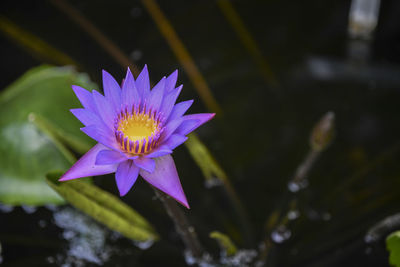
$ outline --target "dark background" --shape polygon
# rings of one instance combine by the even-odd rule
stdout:
[[[369,244],[364,242],[365,234],[374,224],[399,211],[400,189],[399,143],[400,59],[400,3],[396,1],[382,1],[380,16],[374,37],[370,42],[370,55],[367,61],[349,69],[347,25],[350,1],[231,1],[281,85],[274,88],[263,79],[258,67],[214,1],[157,1],[187,48],[223,110],[223,115],[197,131],[228,175],[244,204],[251,223],[253,235],[251,246],[234,237],[239,247],[256,248],[262,239],[265,221],[272,210],[282,204],[287,182],[307,153],[309,134],[314,124],[329,110],[336,114],[336,138],[316,163],[309,176],[309,186],[298,195],[300,217],[290,224],[291,237],[285,242],[274,246],[269,261],[270,266],[386,266],[388,254],[385,249],[386,232]],[[68,1],[121,48],[140,67],[148,63],[151,80],[156,81],[178,68],[180,75],[177,82],[185,85],[179,100],[196,99],[190,113],[207,111],[174,54],[140,1],[88,1]],[[69,56],[79,63],[81,71],[87,72],[93,80],[100,84],[101,69],[106,69],[119,81],[126,71],[82,29],[48,1],[20,1],[2,0],[0,14]],[[10,212],[0,211],[0,238],[4,266],[31,266],[60,265],[69,259],[72,266],[79,265],[68,257],[68,241],[62,233],[66,231],[54,222],[54,210],[42,207],[30,214],[19,207]],[[181,244],[160,203],[154,199],[151,188],[140,180],[124,200],[129,203],[136,203],[135,208],[151,221],[161,233],[163,240],[147,250],[140,250],[124,239],[107,239],[114,252],[102,264],[106,266],[172,266],[185,265]],[[207,237],[212,230],[234,233],[235,218],[228,211],[229,207],[220,188],[206,188],[199,169],[182,146],[176,150],[174,156],[191,209],[187,214],[197,229],[201,240],[214,256],[218,255],[217,245]],[[45,63],[56,63],[30,51],[2,32],[0,36],[0,88],[4,88],[32,67]],[[310,63],[320,60],[338,71],[327,78],[321,78],[310,70]],[[112,179],[100,178],[95,183],[110,191],[117,192]],[[83,261],[84,266],[94,264]],[[46,227],[39,226],[44,220]]]

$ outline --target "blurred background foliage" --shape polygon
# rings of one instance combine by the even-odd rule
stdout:
[[[82,213],[68,206],[53,207],[63,201],[45,184],[45,174],[50,170],[64,170],[93,144],[79,131],[80,124],[67,110],[80,106],[69,87],[73,83],[89,89],[101,88],[100,69],[105,69],[121,80],[128,65],[136,73],[145,64],[149,65],[151,80],[155,81],[179,68],[178,82],[185,85],[179,100],[196,99],[190,112],[218,111],[216,119],[199,129],[186,145],[176,149],[174,156],[181,180],[192,209],[184,212],[198,232],[200,240],[214,258],[227,265],[235,264],[223,255],[237,249],[236,255],[253,260],[263,258],[268,266],[386,266],[389,258],[385,243],[386,236],[400,227],[398,216],[400,199],[399,156],[400,42],[399,2],[382,0],[377,27],[369,38],[355,38],[348,34],[350,1],[192,1],[73,1],[49,0],[19,1],[3,0],[0,4],[0,48],[1,57],[0,134],[0,262],[5,266],[60,266],[97,266],[184,266],[183,246],[161,204],[155,199],[151,188],[139,180],[132,191],[122,199],[148,221],[161,237],[158,242],[131,241],[97,223]],[[315,156],[309,140],[313,127],[329,110],[335,114],[335,137],[327,149]],[[94,180],[96,189],[117,193],[112,175]],[[288,191],[288,185],[309,164],[301,180],[303,189],[297,192]]]

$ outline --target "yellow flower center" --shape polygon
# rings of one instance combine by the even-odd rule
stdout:
[[[135,116],[131,115],[120,122],[119,125],[118,130],[123,132],[130,140],[134,141],[149,137],[157,128],[157,123],[150,118],[147,114],[139,114]]]
[[[116,125],[116,137],[120,144],[121,148],[127,152],[138,155],[148,153],[156,146],[160,133],[161,126],[159,121],[155,118],[154,114],[148,114],[143,111],[139,113],[135,112],[132,114],[126,113],[120,115],[118,121]]]

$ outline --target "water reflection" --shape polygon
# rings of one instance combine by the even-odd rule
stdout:
[[[3,261],[2,252],[2,246],[0,242],[0,265]]]
[[[13,211],[14,209],[15,208],[11,205],[1,204],[0,202],[0,212],[3,213],[9,213]]]
[[[112,247],[105,242],[109,231],[104,228],[85,215],[74,209],[67,207],[68,208],[63,208],[53,214],[55,224],[59,227],[63,229],[62,235],[64,239],[68,241],[68,247],[66,255],[57,255],[56,259],[57,261],[62,260],[63,264],[63,267],[76,266],[85,266],[85,262],[94,263],[100,265],[107,261],[110,257],[112,253]]]
[[[346,39],[346,23],[349,6],[337,1],[326,2],[323,9],[314,4],[302,3],[289,8],[285,5],[267,1],[260,7],[251,2],[235,1],[238,13],[278,76],[288,78],[283,84],[282,99],[277,99],[268,94],[268,87],[257,80],[259,74],[215,3],[173,5],[158,1],[187,46],[226,112],[226,116],[211,134],[204,131],[201,138],[216,139],[207,142],[229,173],[234,187],[243,199],[254,231],[261,231],[265,218],[274,210],[276,201],[285,189],[286,179],[275,179],[291,174],[304,150],[308,128],[317,115],[331,109],[337,111],[339,127],[338,138],[331,150],[318,163],[308,179],[303,180],[304,184],[289,184],[289,194],[300,191],[297,207],[282,211],[290,221],[287,227],[278,228],[269,235],[274,242],[280,244],[272,253],[280,266],[354,266],[355,253],[372,250],[358,246],[368,227],[387,214],[399,194],[394,185],[398,170],[398,150],[387,156],[375,156],[386,151],[398,138],[398,91],[389,89],[400,85],[400,69],[396,63],[397,51],[388,51],[398,44],[395,36],[386,37],[393,45],[384,44],[380,47],[389,48],[385,58],[378,54],[373,42],[350,37]],[[121,0],[118,4],[105,11],[98,9],[79,9],[126,51],[130,52],[130,59],[153,64],[158,71],[180,67],[144,9],[135,2],[124,10],[120,10]],[[62,238],[68,249],[48,258],[49,263],[60,265],[64,262],[71,265],[73,261],[83,264],[106,264],[118,248],[113,242],[121,239],[118,234],[108,232],[95,223],[81,219],[78,211],[58,210],[51,206],[55,216],[70,220],[55,223],[63,230]],[[186,155],[183,149],[176,154],[182,165],[188,165],[187,169],[181,169],[193,201],[194,208],[190,211],[205,240],[211,226],[224,225],[234,234],[236,218],[232,216],[219,198],[201,187],[202,178],[191,159],[183,159]],[[94,44],[86,42],[82,52],[81,47],[73,44],[89,38],[64,17],[59,31],[77,35],[61,38],[36,20],[29,27],[57,46],[69,48],[64,52],[79,57],[88,72],[96,73],[100,65],[115,66]],[[256,256],[256,251],[241,250],[234,259],[221,256],[221,264],[246,266],[245,260]],[[22,58],[19,51],[16,61],[7,58],[4,62],[16,62],[15,69],[7,67],[5,77],[15,75],[25,70],[28,56]],[[168,247],[156,248],[164,240],[152,247],[150,258],[156,258],[172,250],[171,255],[180,256],[181,252],[168,242]],[[163,229],[163,219],[151,205],[139,203],[148,209],[146,215],[158,221],[157,229]],[[366,243],[382,238],[385,232],[373,228],[365,237]],[[32,224],[41,229],[51,228],[50,220],[32,219]],[[349,155],[357,148],[363,159],[356,164]],[[19,220],[19,214],[4,214],[10,225]],[[41,5],[43,12],[61,17],[60,12]],[[205,186],[211,188],[220,185],[220,180],[210,178]],[[291,67],[301,65],[298,76],[287,75]],[[12,206],[0,205],[0,213],[9,213],[14,210]],[[153,243],[134,243],[140,249],[147,249]],[[114,12],[118,15],[118,20],[103,20]],[[3,256],[12,244],[3,241]],[[129,202],[137,203],[141,200],[137,193]],[[328,264],[317,264],[323,258],[330,258]],[[181,82],[191,89],[192,85],[184,78]],[[25,208],[25,212],[35,212],[31,216],[39,217],[38,213]],[[17,22],[24,26],[25,21],[16,17]],[[196,98],[196,93],[188,91],[188,96]],[[21,255],[29,255],[30,246]],[[199,20],[207,13],[207,21]],[[55,214],[68,213],[68,217]],[[71,224],[84,224],[81,228]],[[381,163],[385,163],[385,168],[379,168]],[[344,252],[345,246],[353,246]],[[353,172],[358,178],[352,180]],[[185,259],[191,263],[190,255]],[[164,238],[170,236],[165,231]],[[206,259],[202,264],[210,264]]]
[[[286,227],[287,226],[281,225],[280,224],[271,234],[271,239],[276,243],[280,244],[284,242],[290,238],[292,234],[291,230]]]

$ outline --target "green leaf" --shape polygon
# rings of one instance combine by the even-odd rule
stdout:
[[[236,254],[237,250],[236,246],[234,244],[228,236],[222,233],[217,231],[214,231],[210,233],[210,238],[216,239],[222,250],[223,249],[225,251],[227,256],[231,256]]]
[[[21,47],[28,51],[31,54],[36,57],[38,57],[46,62],[50,62],[55,64],[64,65],[72,65],[79,66],[76,62],[67,55],[48,44],[43,40],[29,32],[21,28],[10,20],[5,17],[0,15],[0,31],[10,39],[17,43]]]
[[[387,249],[390,253],[389,260],[390,265],[398,267],[400,266],[400,231],[395,231],[397,232],[394,232],[387,237],[386,242]]]
[[[229,183],[229,181],[226,174],[215,159],[207,148],[194,133],[189,135],[189,139],[185,143],[185,144],[189,152],[197,164],[200,168],[203,174],[207,181],[212,183],[215,179],[216,180],[225,184]]]
[[[45,174],[52,170],[58,169],[65,170],[69,168],[75,157],[66,149],[61,141],[67,142],[69,146],[82,153],[95,143],[80,131],[82,124],[70,113],[68,109],[82,107],[71,89],[71,85],[75,84],[90,89],[97,87],[89,81],[87,75],[78,73],[69,67],[60,67],[40,66],[29,71],[3,91],[0,97],[0,193],[0,202],[13,205],[41,205],[49,203],[63,203],[62,199],[45,184]]]
[[[103,224],[127,237],[136,241],[145,241],[158,239],[158,236],[153,227],[138,213],[123,202],[118,198],[94,185],[85,182],[80,180],[74,180],[66,182],[58,182],[59,178],[64,172],[56,171],[47,175],[47,183],[59,194],[67,201],[80,210],[84,212]]]

